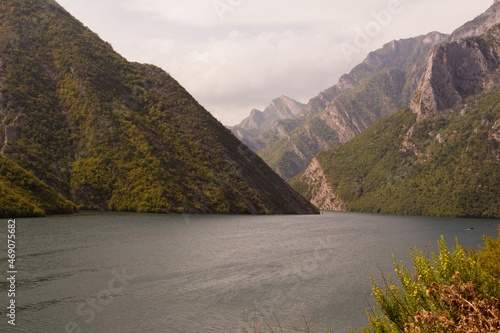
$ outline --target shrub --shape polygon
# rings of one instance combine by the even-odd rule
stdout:
[[[368,310],[369,325],[362,332],[402,332],[415,333],[438,332],[500,332],[500,326],[500,237],[496,240],[484,237],[485,247],[479,252],[465,249],[456,242],[456,246],[450,250],[442,236],[438,243],[439,254],[433,254],[428,258],[423,252],[417,249],[411,251],[413,271],[408,270],[403,263],[394,259],[395,272],[398,280],[396,284],[391,277],[384,279],[383,285],[379,286],[374,280],[373,295],[379,308]]]

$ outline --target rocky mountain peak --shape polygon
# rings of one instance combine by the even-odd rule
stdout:
[[[375,121],[391,114],[397,110],[408,105],[413,94],[417,88],[425,69],[427,56],[435,44],[448,40],[449,35],[434,32],[429,34],[412,38],[391,41],[379,49],[370,53],[365,60],[339,79],[337,84],[324,90],[310,100],[301,115],[277,120],[270,126],[265,124],[257,130],[245,130],[240,126],[232,128],[233,133],[260,156],[285,179],[290,179],[304,170],[315,155],[331,147],[344,143],[360,133]],[[286,109],[287,98],[283,96],[272,102],[267,110],[271,114],[283,116],[287,112],[280,112],[280,105]]]
[[[247,131],[268,129],[274,126],[275,122],[281,119],[285,119],[290,118],[304,111],[305,109],[305,105],[294,100],[284,95],[282,95],[271,102],[264,111],[262,111],[255,109],[252,110],[249,117],[245,118],[241,123],[232,128],[236,130],[243,130]]]
[[[428,44],[438,44],[438,43],[446,41],[450,36],[449,35],[438,32],[432,32],[424,36],[424,38],[423,43]]]
[[[305,105],[294,100],[284,95],[283,95],[278,98],[273,100],[272,102],[264,112],[274,113],[278,115],[279,119],[283,119],[292,117],[304,111]]]
[[[500,1],[495,0],[492,6],[485,12],[477,17],[473,20],[465,24],[453,32],[451,37],[451,41],[457,41],[463,38],[472,36],[476,36],[484,34],[491,28],[495,25],[500,22]]]
[[[256,129],[260,128],[265,121],[265,117],[263,112],[257,109],[252,109],[249,117],[244,120],[240,125],[246,129]]]
[[[447,113],[455,106],[462,102],[471,95],[490,90],[497,86],[500,75],[500,23],[491,28],[482,36],[466,37],[459,40],[442,44],[433,49],[428,59],[426,70],[418,88],[413,97],[410,106],[413,112],[417,114],[419,119],[428,118],[442,115]]]

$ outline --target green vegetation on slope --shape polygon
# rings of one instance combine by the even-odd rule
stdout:
[[[400,70],[392,69],[370,75],[362,80],[357,87],[340,95],[332,102],[341,118],[349,114],[349,120],[343,119],[341,129],[353,137],[369,125],[399,109],[405,103],[409,101],[409,97],[403,99],[402,90],[405,83],[405,74]],[[343,142],[339,135],[337,125],[330,118],[326,120],[315,114],[300,118],[300,122],[294,121],[294,127],[288,131],[288,137],[270,142],[262,149],[257,152],[268,165],[286,180],[291,179],[305,169],[314,156],[328,148],[337,146]],[[287,124],[286,120],[281,122]]]
[[[376,305],[367,310],[368,324],[358,333],[434,333],[438,332],[471,333],[500,332],[500,227],[497,239],[484,236],[485,246],[478,251],[462,248],[457,239],[455,248],[450,249],[442,236],[438,243],[439,253],[426,254],[417,248],[411,250],[412,269],[393,258],[396,275],[396,282],[390,274],[388,279],[384,275],[380,286],[372,276],[373,288],[372,294]],[[242,328],[243,333],[283,332],[281,321],[274,315],[275,323],[262,322],[255,317],[250,325],[253,329]],[[304,329],[292,331],[295,332],[320,332],[313,329],[314,325],[302,314]],[[329,333],[337,331],[333,328]]]
[[[408,270],[403,263],[399,263],[394,259],[397,283],[390,279],[380,286],[374,282],[373,295],[378,308],[368,310],[369,324],[364,330],[365,333],[385,333],[398,332],[415,333],[458,332],[479,333],[500,331],[500,241],[500,226],[497,240],[485,237],[485,247],[479,252],[464,249],[457,243],[455,249],[449,250],[443,238],[438,243],[439,253],[428,258],[423,252],[417,249],[411,252],[413,271]]]
[[[35,217],[50,214],[67,214],[76,212],[76,206],[62,197],[53,190],[38,179],[31,173],[23,169],[14,163],[1,156],[0,157],[0,217],[5,218],[13,218],[23,216],[30,216]]]
[[[297,194],[258,157],[251,152],[214,118],[183,88],[170,75],[153,66],[130,63],[114,52],[112,48],[51,0],[7,0],[0,3],[0,83],[0,131],[5,137],[0,143],[2,154],[33,174],[83,209],[91,209],[148,212],[207,213],[310,213],[318,211]]]
[[[251,147],[259,147],[258,153],[268,165],[285,179],[289,180],[304,170],[313,158],[319,153],[342,143],[354,137],[376,121],[388,116],[408,104],[416,88],[416,84],[424,71],[427,57],[434,43],[428,43],[431,39],[442,40],[446,36],[435,33],[424,36],[396,41],[387,44],[382,48],[369,54],[365,61],[354,68],[350,73],[343,76],[338,84],[324,91],[317,97],[310,100],[308,104],[308,111],[295,118],[279,121],[280,131],[275,128],[269,133],[278,132],[282,135],[260,135],[258,143],[252,144]],[[250,142],[253,138],[247,138]]]
[[[462,107],[446,117],[416,121],[416,116],[408,110],[401,111],[396,114],[376,123],[356,138],[344,145],[320,154],[318,158],[329,182],[350,211],[374,212],[396,214],[415,215],[477,217],[500,217],[500,197],[498,193],[500,182],[500,146],[498,130],[498,124],[500,117],[500,88],[490,93],[473,97],[468,102],[467,106]],[[301,184],[299,176],[291,182],[295,188],[305,196],[310,192],[308,184]]]

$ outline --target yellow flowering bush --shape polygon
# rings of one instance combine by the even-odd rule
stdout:
[[[433,253],[429,258],[417,248],[411,251],[411,256],[413,269],[411,271],[402,263],[393,258],[397,282],[396,284],[392,277],[384,278],[381,286],[373,279],[373,295],[378,308],[368,309],[369,325],[362,331],[381,333],[397,332],[414,333],[449,332],[479,333],[488,332],[500,332],[500,237],[496,239],[484,237],[485,247],[478,252],[461,247],[456,240],[455,248],[449,249],[443,237],[438,241],[439,254]]]

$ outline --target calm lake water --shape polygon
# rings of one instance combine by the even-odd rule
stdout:
[[[378,280],[382,271],[386,274],[393,272],[391,253],[408,261],[410,248],[416,246],[425,251],[436,251],[438,237],[443,234],[451,246],[456,236],[462,244],[476,248],[483,244],[482,235],[496,236],[499,220],[444,219],[327,212],[317,216],[173,216],[136,214],[86,213],[70,216],[35,219],[17,219],[16,229],[17,241],[17,315],[15,328],[7,324],[6,309],[7,304],[6,259],[7,220],[2,220],[0,233],[1,309],[0,331],[19,332],[242,332],[242,327],[252,328],[253,317],[274,324],[274,313],[285,329],[304,329],[301,310],[317,332],[344,332],[364,326],[366,322],[365,310],[371,297],[370,273]]]

